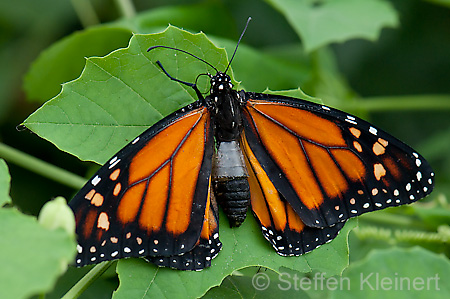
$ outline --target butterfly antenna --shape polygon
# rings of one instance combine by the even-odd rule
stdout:
[[[203,62],[211,67],[217,72],[219,71],[213,66],[213,65],[201,58],[191,53],[184,50],[172,47],[161,45],[156,45],[158,46],[153,46],[148,49],[147,52],[148,52],[154,49],[158,48],[162,48],[169,49],[177,51],[182,52],[195,58]]]
[[[196,83],[192,83],[180,80],[170,75],[165,69],[162,65],[160,61],[159,60],[155,62],[161,69],[168,78],[176,82],[178,82],[185,85],[190,87],[193,88],[197,95],[199,99],[204,100],[204,98],[201,93],[197,87]]]
[[[234,51],[232,56],[226,69],[224,72],[225,73],[227,72],[234,58],[237,51],[239,45],[245,33],[249,23],[251,21],[251,17],[250,16],[247,20],[246,24],[241,34]]]

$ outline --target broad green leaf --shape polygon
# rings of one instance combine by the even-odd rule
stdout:
[[[204,34],[192,34],[171,26],[161,33],[146,35],[134,35],[128,48],[115,51],[103,58],[88,58],[82,75],[76,80],[64,85],[61,93],[56,97],[45,104],[25,120],[24,125],[43,138],[49,140],[59,148],[75,155],[82,159],[102,163],[135,137],[157,121],[179,108],[198,99],[191,87],[171,81],[154,62],[159,60],[168,72],[179,79],[194,83],[197,75],[211,71],[207,65],[182,53],[166,49],[156,49],[147,53],[148,48],[155,45],[163,45],[181,48],[209,61],[213,65],[220,69],[225,69],[227,64],[226,53],[213,45]],[[201,76],[198,83],[200,91],[207,91],[207,76]]]
[[[139,259],[119,260],[117,268],[120,281],[120,285],[113,298],[126,298],[130,297],[149,298],[196,298],[201,296],[214,286],[218,286],[225,277],[240,269],[251,266],[261,266],[272,270],[278,273],[291,269],[303,273],[307,273],[313,270],[325,272],[329,275],[339,275],[348,264],[348,252],[347,237],[349,232],[357,222],[353,220],[348,222],[335,240],[305,255],[298,257],[283,257],[278,255],[263,237],[259,227],[254,218],[249,216],[240,228],[230,229],[222,213],[220,224],[220,239],[223,244],[223,248],[217,257],[213,260],[210,268],[198,272],[188,271],[181,271],[164,268],[159,268]]]
[[[47,292],[51,290],[57,279],[66,269],[68,263],[72,261],[76,253],[74,236],[67,234],[63,229],[53,230],[49,230],[40,225],[34,217],[29,216],[22,214],[13,208],[2,208],[0,212],[0,262],[1,266],[0,277],[0,298],[27,298],[33,295]]]
[[[241,43],[233,60],[232,65],[235,76],[246,90],[256,92],[261,92],[268,88],[275,90],[294,88],[301,86],[307,82],[312,80],[311,60],[303,53],[300,45],[284,46],[266,51],[262,51],[251,47]],[[212,41],[216,44],[226,49],[230,58],[236,46],[236,40],[232,40],[215,37],[211,37]]]
[[[10,187],[10,176],[8,170],[8,168],[6,162],[2,159],[0,159],[0,209],[4,204],[9,203],[11,203],[11,199],[9,195]]]
[[[59,41],[46,50],[41,53],[39,57],[33,64],[24,79],[24,89],[29,99],[43,101],[51,98],[55,96],[60,92],[62,83],[76,79],[80,74],[86,62],[85,57],[96,56],[103,56],[119,48],[126,47],[132,35],[130,30],[123,28],[112,28],[104,26],[100,26],[77,32]]]
[[[213,3],[203,3],[201,4],[163,7],[144,12],[131,19],[124,19],[90,28],[74,33],[55,43],[42,53],[33,64],[25,77],[24,88],[29,99],[43,102],[57,95],[60,91],[63,83],[76,79],[80,75],[85,63],[85,57],[103,56],[116,49],[126,47],[133,33],[154,33],[163,30],[168,24],[177,25],[197,31],[203,30],[213,34],[230,35],[230,28],[233,28],[231,18],[220,5]],[[192,15],[201,15],[206,17],[192,19]],[[222,26],[210,26],[217,21]]]
[[[419,247],[414,247],[407,249],[395,248],[380,250],[374,250],[363,260],[352,264],[344,271],[343,276],[347,280],[342,284],[342,289],[331,290],[331,298],[383,298],[387,299],[416,298],[450,298],[450,261],[443,255],[438,255]]]
[[[269,269],[257,267],[250,267],[236,272],[226,278],[219,287],[212,288],[202,297],[203,299],[214,298],[288,298],[292,295],[292,298],[308,298],[307,294],[303,291],[301,289],[295,288],[295,283],[296,277],[302,277],[303,275],[294,274],[286,272],[278,273]]]
[[[236,27],[233,17],[223,3],[211,1],[204,1],[199,3],[183,5],[174,5],[159,7],[137,14],[134,18],[124,19],[113,23],[130,29],[135,33],[154,33],[157,28],[162,29],[166,28],[168,24],[194,32],[202,31],[211,34],[227,37],[236,37],[241,32]],[[192,16],[202,16],[198,18]]]
[[[383,27],[395,27],[398,23],[398,17],[390,2],[379,0],[324,0],[320,1],[314,0],[265,0],[281,12],[301,38],[306,52],[310,52],[328,44],[335,42],[343,42],[355,38],[365,38],[371,40],[375,40]]]
[[[270,94],[274,94],[291,97],[295,98],[302,99],[309,101],[314,102],[318,104],[323,104],[322,100],[317,98],[312,97],[303,92],[300,88],[288,90],[275,91],[269,90],[265,90],[264,93]]]

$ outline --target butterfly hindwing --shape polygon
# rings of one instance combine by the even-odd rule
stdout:
[[[408,146],[390,135],[363,120],[332,108],[317,104],[287,97],[253,93],[245,93],[246,105],[243,109],[243,124],[246,141],[270,180],[307,226],[320,227],[328,227],[363,213],[392,206],[413,202],[429,194],[433,188],[433,172],[425,159]]]
[[[282,194],[277,190],[260,164],[250,148],[244,136],[241,141],[242,147],[245,154],[247,167],[249,174],[249,180],[251,195],[251,204],[252,210],[260,225],[264,236],[271,244],[278,254],[285,256],[297,256],[308,252],[324,244],[329,242],[335,238],[344,224],[344,222],[340,222],[330,227],[320,228],[306,226],[288,202],[284,199]]]
[[[146,260],[160,266],[168,267],[183,270],[200,270],[211,266],[211,260],[218,254],[221,249],[222,245],[219,239],[218,207],[214,197],[214,195],[210,186],[210,191],[208,195],[208,200],[201,235],[195,247],[190,251],[180,255],[164,256],[149,256],[145,257]]]
[[[205,233],[201,230],[204,225],[205,213],[209,213],[211,168],[214,145],[213,131],[209,111],[198,101],[181,109],[162,120],[136,138],[113,157],[91,178],[69,204],[75,212],[78,241],[78,254],[76,261],[77,266],[126,257],[149,256],[166,256],[181,255],[192,250],[203,238],[208,240],[215,231],[210,229]]]

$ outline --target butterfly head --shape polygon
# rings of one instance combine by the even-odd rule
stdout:
[[[211,91],[210,89],[211,94],[217,95],[229,92],[233,87],[233,85],[231,82],[231,78],[226,74],[222,72],[217,72],[216,75],[212,76],[210,81],[211,87]]]

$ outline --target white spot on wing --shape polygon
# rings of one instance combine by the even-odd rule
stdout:
[[[421,166],[421,160],[420,159],[416,159],[415,163],[416,161],[416,166],[419,167]]]
[[[369,132],[372,133],[373,135],[377,135],[377,129],[371,126],[370,125]]]
[[[410,191],[411,189],[411,185],[409,182],[406,186],[406,191]]]
[[[109,169],[111,169],[115,167],[121,160],[122,159],[118,159],[117,156],[113,158],[110,162],[110,163]]]
[[[95,186],[101,181],[101,179],[97,174],[91,181],[92,185]]]
[[[416,175],[418,181],[420,181],[422,179],[422,175],[420,171],[418,171]]]

